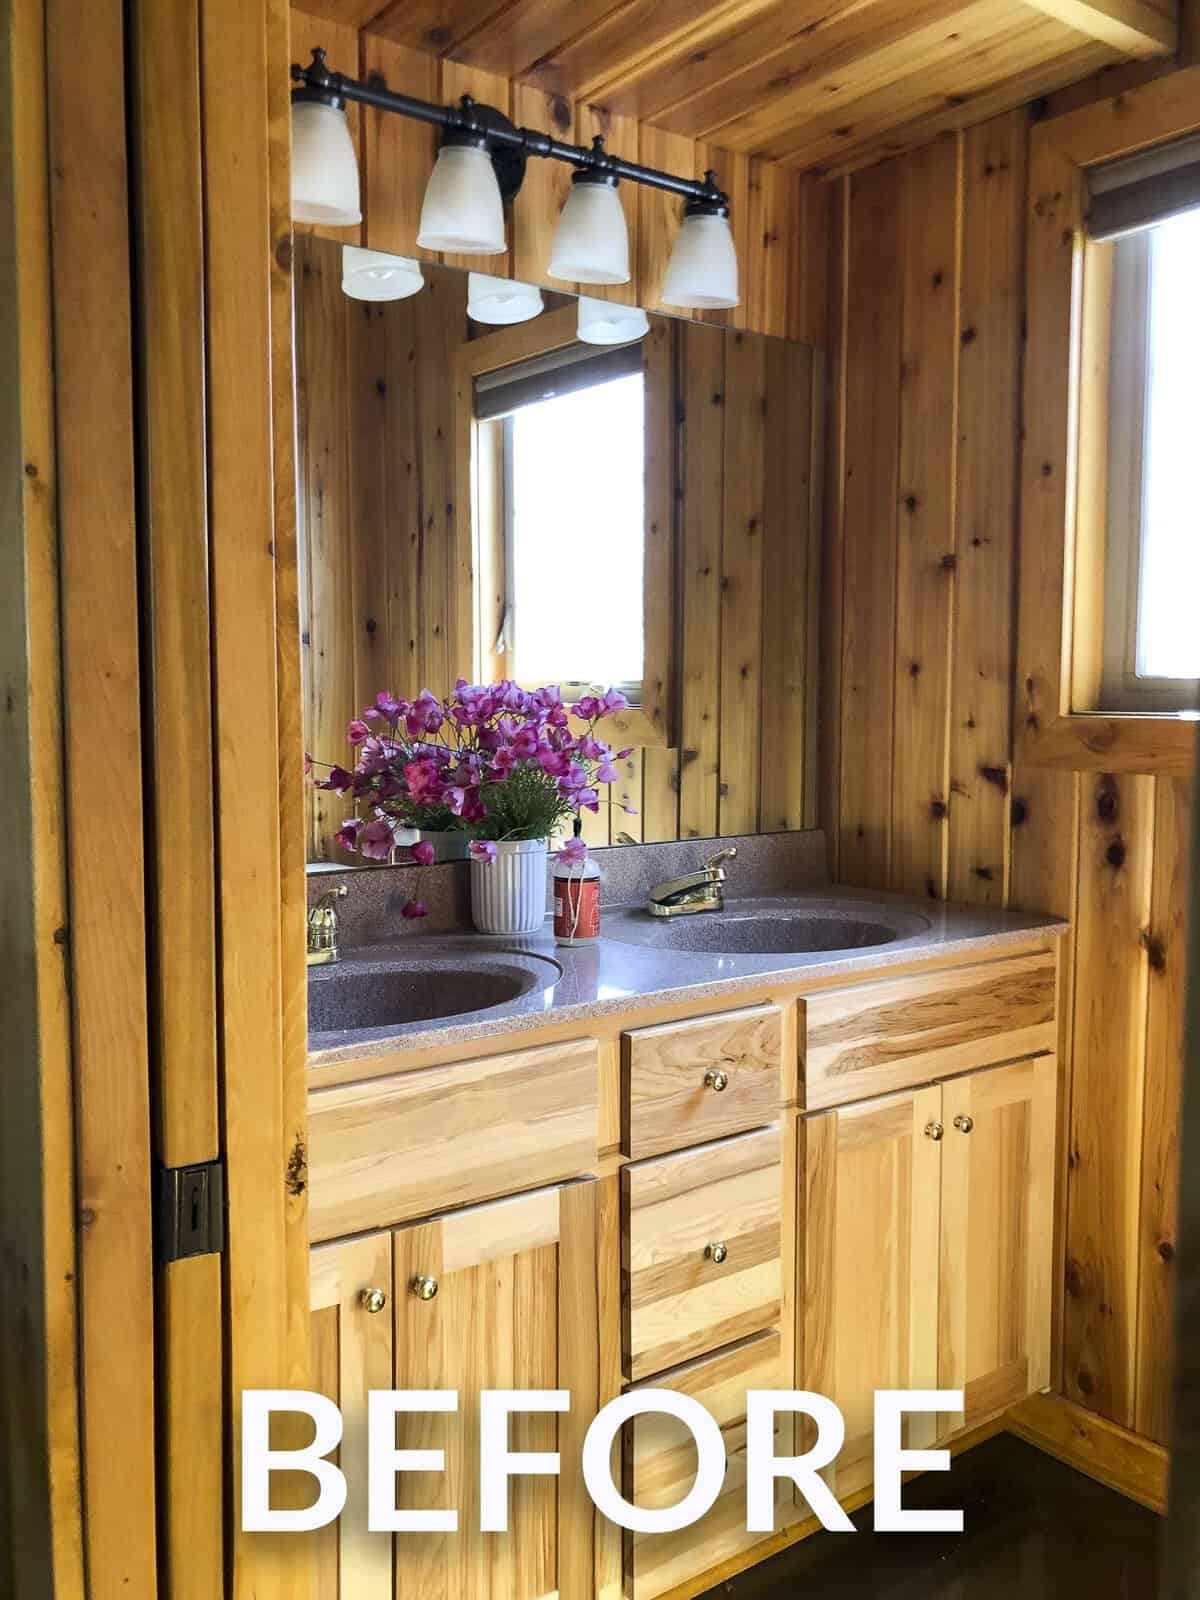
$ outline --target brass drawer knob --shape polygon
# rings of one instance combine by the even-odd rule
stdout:
[[[714,1241],[706,1245],[704,1254],[706,1258],[717,1264],[723,1263],[726,1259],[728,1253],[726,1244],[722,1241]]]
[[[924,1133],[926,1137],[936,1142],[943,1138],[944,1130],[942,1123],[935,1121],[931,1121],[924,1127]]]
[[[961,1113],[955,1116],[953,1124],[955,1128],[964,1134],[969,1134],[972,1130],[974,1125],[973,1118],[968,1114]]]
[[[362,1308],[369,1313],[379,1313],[384,1309],[387,1303],[387,1296],[385,1291],[378,1287],[371,1287],[363,1290],[360,1297]]]
[[[728,1086],[728,1075],[722,1070],[711,1069],[706,1072],[704,1080],[705,1086],[718,1093],[723,1092]]]
[[[424,1301],[431,1301],[438,1293],[438,1281],[435,1277],[424,1275],[415,1275],[410,1283],[410,1292],[418,1299]]]

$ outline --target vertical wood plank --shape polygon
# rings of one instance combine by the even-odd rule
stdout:
[[[1006,600],[1015,581],[1015,530],[1020,381],[1026,116],[1022,110],[968,130],[963,137],[963,229],[958,408],[955,599],[950,677],[950,758],[948,898],[1002,905],[1007,893],[1013,669],[1012,610]]]
[[[452,686],[460,614],[470,628],[473,563],[471,559],[468,497],[460,520],[456,502],[459,489],[455,410],[456,354],[465,333],[466,280],[443,273],[428,278],[415,319],[418,394],[417,415],[417,452],[420,510],[418,562],[424,686],[442,697]]]
[[[301,555],[297,505],[293,255],[290,210],[291,134],[291,86],[284,47],[290,27],[287,0],[267,0],[269,219],[271,241],[269,275],[273,441],[274,546],[276,579],[276,633],[280,873],[281,1062],[283,1087],[284,1242],[287,1318],[285,1369],[289,1388],[311,1386],[311,1358],[307,1314],[309,1278],[307,1155],[307,1024],[305,783],[302,756],[304,745],[301,644]],[[297,1582],[297,1600],[305,1600],[310,1588],[303,1577]]]
[[[724,471],[719,593],[720,621],[719,701],[720,705],[717,831],[726,835],[756,832],[760,824],[760,756],[763,703],[763,610],[765,495],[765,425],[768,405],[766,341],[760,336],[731,330],[725,337]],[[772,451],[785,454],[783,440],[776,440]],[[771,584],[782,581],[779,573],[770,572]]]
[[[789,279],[794,263],[793,241],[797,224],[798,174],[762,158],[752,158],[749,164],[748,185],[749,216],[744,298],[746,303],[745,326],[758,332],[785,338],[788,332]]]
[[[1149,922],[1154,818],[1154,779],[1101,774],[1085,778],[1080,815],[1074,1042],[1064,1337],[1066,1396],[1126,1427],[1133,1426],[1138,1300],[1140,1161],[1146,1040],[1146,967],[1139,951],[1142,932]]]
[[[895,269],[900,247],[895,164],[886,164],[850,180],[849,190],[847,307],[852,307],[845,343],[842,524],[844,609],[841,645],[841,773],[839,815],[840,876],[846,883],[886,888],[889,874],[892,793],[897,481],[900,392],[900,281]]]
[[[230,0],[201,0],[201,49],[207,249],[210,517],[217,770],[224,1139],[228,1176],[226,1283],[230,1316],[227,1373],[231,1411],[233,1505],[240,1502],[240,1394],[247,1387],[284,1387],[302,1364],[291,1297],[296,1285],[289,1267],[289,1233],[297,1222],[285,1187],[289,1113],[294,1105],[288,1078],[297,1063],[283,1055],[284,950],[281,922],[281,840],[278,808],[248,809],[245,795],[278,793],[282,759],[299,765],[300,749],[285,750],[280,737],[276,607],[275,539],[291,530],[276,528],[272,449],[274,425],[271,302],[272,199],[266,8]],[[231,1536],[231,1593],[239,1599],[269,1600],[306,1593],[307,1549],[243,1534],[235,1519]],[[227,60],[236,58],[246,75],[242,94],[230,97],[222,77]]]
[[[842,187],[802,173],[798,178],[792,236],[789,246],[787,338],[806,344],[823,347],[828,337],[828,314],[830,247],[840,219],[837,208]]]
[[[150,1226],[149,1080],[141,772],[142,766],[135,520],[131,303],[123,8],[109,0],[84,10],[51,0],[46,10],[52,220],[64,705],[70,906],[70,939],[76,1099],[81,1371],[86,1560],[92,1597],[156,1593],[153,1295]],[[91,750],[97,728],[104,730],[105,765],[121,778],[107,798],[98,798]],[[112,1472],[111,1441],[121,1440],[121,1473]],[[111,92],[95,94],[98,73]]]
[[[635,276],[639,302],[646,310],[666,310],[677,316],[689,314],[664,306],[660,295],[670,253],[682,221],[682,204],[678,197],[644,186],[638,186],[637,268]],[[642,123],[639,128],[639,159],[642,164],[673,171],[692,172],[694,162],[694,145],[691,139]]]
[[[417,577],[421,535],[421,483],[418,452],[420,400],[417,378],[416,297],[393,304],[386,319],[386,437],[385,450],[387,525],[387,630],[391,688],[400,694],[424,679],[425,667],[420,641],[422,595]]]
[[[1138,1285],[1137,1365],[1134,1430],[1167,1446],[1171,1442],[1174,1292],[1176,1287],[1176,1206],[1179,1171],[1179,1141],[1189,907],[1192,902],[1189,865],[1195,795],[1187,780],[1159,778],[1155,784],[1154,855],[1150,917],[1143,942],[1148,970],[1145,1107],[1141,1149],[1140,1266]]]
[[[0,921],[6,958],[0,990],[8,1062],[0,1143],[0,1588],[38,1600],[85,1592],[79,1424],[75,1159],[72,1096],[67,896],[57,515],[45,21],[41,3],[15,10],[0,34],[0,218],[0,363],[8,376],[0,411],[0,670],[6,692],[0,714],[0,761],[7,778],[0,792],[0,830],[6,840],[25,842],[0,854]]]
[[[560,212],[571,190],[571,167],[556,161],[532,159],[528,162],[524,182],[513,203],[512,276],[520,281],[543,285],[562,292],[574,287],[548,273],[552,242]],[[533,127],[563,141],[575,142],[575,114],[571,102],[561,95],[545,91],[530,84],[514,83],[512,87],[512,118],[518,126]]]
[[[643,611],[645,622],[643,682],[643,708],[664,744],[677,739],[677,679],[674,644],[677,626],[677,403],[677,342],[682,331],[669,318],[655,317],[641,345],[644,389],[644,514]]]
[[[950,610],[954,587],[954,478],[956,431],[955,397],[958,339],[958,254],[959,144],[957,140],[932,144],[905,157],[901,167],[903,278],[895,659],[891,889],[939,898],[945,895]]]
[[[389,451],[386,443],[389,406],[387,326],[391,313],[408,302],[380,303],[346,300],[344,307],[347,450],[347,515],[343,531],[349,548],[352,624],[352,714],[359,715],[381,689],[403,694],[403,686],[391,682],[391,664],[388,658],[387,581],[390,551],[387,510]]]
[[[770,339],[766,344],[765,478],[763,551],[761,745],[759,752],[761,795],[759,826],[764,832],[806,827],[806,793],[810,777],[810,750],[816,732],[810,699],[813,632],[808,597],[818,558],[821,519],[813,516],[814,475],[822,470],[815,456],[816,398],[813,352],[805,347]],[[727,451],[734,472],[744,470]]]
[[[1073,519],[1071,417],[1070,399],[1076,356],[1072,305],[1079,264],[1075,225],[1081,211],[1081,172],[1056,151],[1051,141],[1036,129],[1031,138],[1026,227],[1026,283],[1039,282],[1039,293],[1029,297],[1023,387],[1020,498],[1021,558],[1019,564],[1016,700],[1014,707],[1014,740],[1019,757],[1022,734],[1052,722],[1064,707],[1067,633],[1064,612],[1068,531]]]
[[[373,249],[419,259],[436,259],[436,254],[419,248],[416,243],[424,189],[437,155],[437,132],[433,127],[382,111],[363,108],[363,239]],[[381,77],[391,90],[429,101],[438,99],[438,61],[433,55],[391,42],[375,33],[362,34],[362,61],[364,78]]]
[[[150,864],[153,900],[151,972],[157,1156],[169,1167],[211,1160],[219,1154],[216,1033],[216,941],[206,461],[204,427],[204,317],[198,21],[194,8],[133,7],[135,243],[138,259],[139,476],[149,741]],[[224,1564],[223,1495],[224,1439],[222,1288],[219,1261],[199,1258],[163,1268],[157,1286],[162,1456],[160,1462],[162,1565],[173,1595],[202,1597]]]
[[[681,558],[682,582],[680,808],[680,837],[711,837],[717,830],[719,736],[720,569],[724,444],[724,336],[720,330],[695,324],[679,329],[683,412],[681,486]]]
[[[308,659],[305,676],[308,693],[304,723],[307,747],[318,763],[345,763],[347,722],[361,709],[354,695],[354,554],[348,483],[349,440],[346,361],[346,320],[351,303],[342,293],[336,247],[302,237],[295,242],[300,281],[296,318],[298,361],[303,516],[306,530],[306,571],[307,603],[304,651]],[[348,813],[345,801],[330,793],[312,789],[308,798],[312,829],[309,841],[310,860],[330,858],[333,836]]]
[[[824,458],[824,512],[821,535],[821,653],[818,817],[826,836],[827,861],[831,878],[837,882],[840,870],[843,667],[846,457],[846,355],[851,312],[848,295],[850,180],[842,180],[831,186],[826,312],[827,424]]]
[[[1009,902],[1014,909],[1049,911],[1075,924],[1077,904],[1079,804],[1081,783],[1079,775],[1062,770],[1015,766],[1010,811],[1010,869]],[[1069,1176],[1074,1015],[1074,932],[1073,928],[1059,940],[1057,1001],[1058,1051],[1057,1154],[1054,1199],[1054,1252],[1051,1351],[1052,1383],[1061,1390],[1063,1383],[1067,1191]]]

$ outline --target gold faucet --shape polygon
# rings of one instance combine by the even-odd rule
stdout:
[[[647,910],[654,916],[667,917],[724,910],[723,885],[727,876],[721,863],[737,856],[736,846],[729,846],[703,862],[700,869],[656,885],[649,893]]]
[[[329,964],[339,961],[338,930],[338,918],[334,902],[338,899],[345,898],[348,892],[345,884],[323,893],[310,909],[307,918],[307,965]]]

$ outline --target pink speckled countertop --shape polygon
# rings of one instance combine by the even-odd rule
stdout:
[[[978,953],[982,958],[1034,936],[1057,937],[1068,926],[1055,917],[920,900],[815,883],[810,876],[803,890],[727,901],[726,911],[683,920],[706,923],[702,936],[709,941],[719,918],[728,925],[731,945],[739,941],[737,921],[749,918],[844,914],[884,925],[896,938],[854,949],[825,949],[796,953],[721,953],[653,947],[676,924],[643,917],[637,905],[605,907],[602,928],[617,934],[588,947],[556,948],[549,924],[536,934],[517,938],[459,933],[376,939],[346,948],[338,967],[312,969],[311,983],[337,982],[337,975],[402,963],[410,968],[427,958],[431,967],[471,966],[472,958],[497,958],[533,976],[528,991],[504,1003],[443,1018],[343,1032],[331,1029],[310,1034],[309,1063],[314,1068],[411,1049],[479,1040],[629,1010],[728,996],[774,983],[803,985],[807,980],[868,977],[912,962]]]

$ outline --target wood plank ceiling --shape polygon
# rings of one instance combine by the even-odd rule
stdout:
[[[965,125],[1072,82],[1118,60],[1169,54],[1175,47],[1177,27],[1172,0],[321,0],[319,0],[305,0],[306,11],[391,40],[685,135],[801,169],[845,172],[951,127]]]

